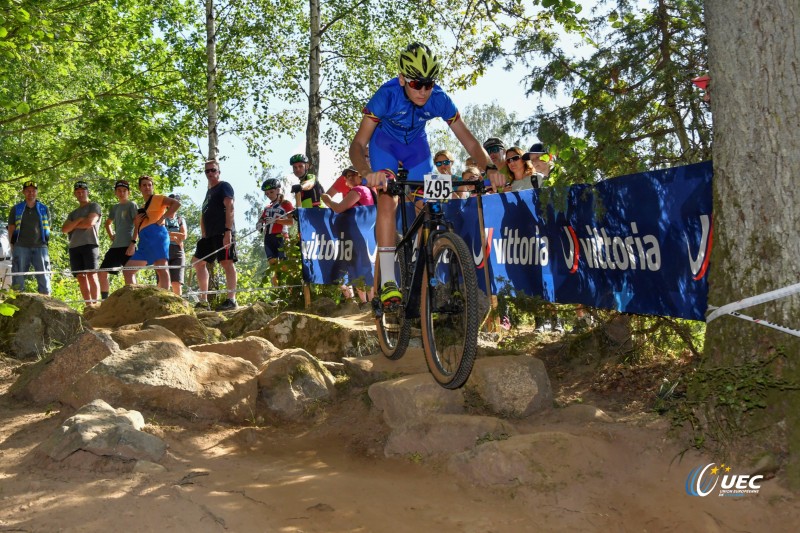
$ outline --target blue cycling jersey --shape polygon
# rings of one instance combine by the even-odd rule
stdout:
[[[437,117],[444,119],[449,125],[458,119],[459,113],[455,105],[448,95],[436,84],[433,89],[431,96],[423,106],[417,106],[407,98],[404,87],[400,86],[398,78],[394,78],[381,86],[369,101],[363,111],[365,115],[378,122],[377,130],[402,143],[409,144],[422,135],[427,122]]]

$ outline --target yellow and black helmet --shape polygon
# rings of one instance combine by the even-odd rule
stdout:
[[[399,56],[399,72],[405,77],[410,80],[431,81],[436,81],[441,71],[441,67],[438,59],[425,44],[416,42],[409,45]]]

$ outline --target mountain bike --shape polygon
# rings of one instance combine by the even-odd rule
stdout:
[[[480,308],[475,266],[471,251],[463,239],[453,231],[453,226],[444,214],[444,204],[450,197],[452,186],[449,175],[430,174],[425,176],[425,181],[407,181],[407,171],[400,169],[396,179],[387,181],[386,193],[405,198],[407,192],[422,187],[426,200],[410,227],[404,203],[400,201],[402,236],[396,246],[396,280],[403,297],[401,304],[384,307],[377,295],[373,300],[379,343],[383,353],[388,359],[396,360],[403,356],[410,340],[412,321],[420,318],[423,348],[428,368],[437,382],[446,389],[457,389],[466,382],[472,370],[477,350],[477,336],[482,318]],[[379,260],[375,269],[375,289],[378,296],[382,285]],[[479,200],[483,190],[483,182],[469,182],[476,190]]]

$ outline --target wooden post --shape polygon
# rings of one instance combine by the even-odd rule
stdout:
[[[303,280],[303,287],[304,303],[305,309],[309,309],[311,305],[311,293],[309,284]],[[299,209],[302,207],[301,192],[297,192],[295,195],[295,209],[298,210],[298,216],[299,214]],[[299,226],[298,228],[298,235],[300,238],[300,245],[302,251],[302,237],[299,231]]]
[[[482,199],[480,193],[477,197],[477,201],[479,228],[481,240],[482,253],[484,265],[483,269],[484,273],[486,290],[486,295],[490,300],[491,305],[489,314],[485,318],[484,326],[488,332],[499,332],[503,330],[499,326],[500,317],[497,316],[496,311],[498,305],[498,301],[496,295],[492,294],[491,287],[490,261],[486,239]]]

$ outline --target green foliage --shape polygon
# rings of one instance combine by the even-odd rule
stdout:
[[[537,25],[530,25],[528,19],[520,15],[512,31],[518,36],[511,51],[488,48],[484,50],[488,60],[521,61],[531,72],[525,79],[529,92],[549,96],[564,95],[572,99],[570,104],[552,111],[541,108],[525,123],[526,132],[534,133],[558,155],[558,165],[553,174],[558,183],[588,182],[625,174],[709,159],[711,145],[710,112],[688,80],[708,70],[702,4],[699,0],[675,2],[631,2],[620,0],[611,8],[597,7],[594,18],[586,19],[563,15]],[[564,43],[554,32],[554,21],[570,34]],[[553,9],[566,9],[569,1]],[[579,47],[573,42],[579,37]]]
[[[692,447],[706,448],[723,455],[735,443],[755,432],[770,430],[770,424],[764,416],[764,411],[768,406],[771,396],[785,392],[800,390],[800,383],[790,381],[780,376],[779,368],[787,363],[785,355],[779,353],[771,357],[749,360],[736,365],[713,367],[701,366],[686,378],[685,394],[671,395],[662,401],[661,410],[670,412],[674,428],[689,428]]]

